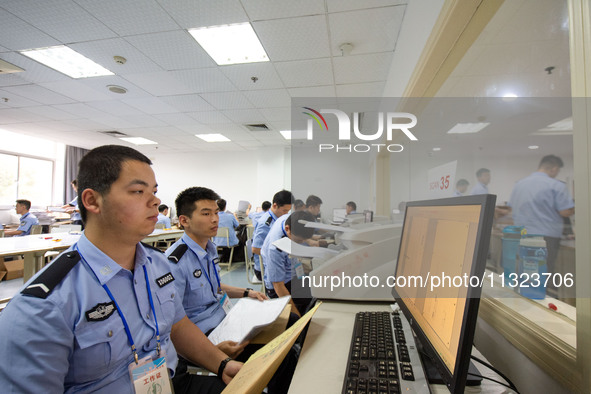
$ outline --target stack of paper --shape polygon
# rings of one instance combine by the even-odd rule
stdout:
[[[241,298],[226,316],[222,322],[212,331],[208,337],[213,344],[216,345],[227,340],[239,343],[251,339],[266,326],[274,322],[279,316],[289,301],[290,296],[261,301],[250,298]]]

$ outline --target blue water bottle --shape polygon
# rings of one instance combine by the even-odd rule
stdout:
[[[502,242],[502,263],[505,279],[505,283],[511,283],[510,275],[511,273],[515,274],[517,271],[517,258],[520,240],[522,235],[526,234],[526,229],[522,226],[507,226],[503,229]]]
[[[519,251],[518,276],[520,285],[519,292],[522,296],[532,299],[544,299],[546,295],[546,288],[545,283],[547,278],[543,274],[547,272],[547,252],[546,243],[542,235],[527,235],[519,241]]]

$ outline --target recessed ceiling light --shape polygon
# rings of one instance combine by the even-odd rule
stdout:
[[[141,137],[123,137],[125,138],[120,138],[121,140],[138,145],[149,145],[158,144],[157,142]]]
[[[515,100],[518,96],[516,94],[512,93],[507,93],[502,97],[503,101],[509,102]]]
[[[223,65],[245,63],[261,62],[270,61],[262,45],[249,22],[244,23],[225,25],[205,27],[190,29],[188,31],[218,65]]]
[[[461,134],[476,133],[491,124],[487,122],[483,122],[481,123],[458,123],[447,132],[447,134]]]
[[[228,142],[231,140],[221,134],[217,133],[215,134],[196,134],[195,136],[207,142]]]
[[[539,146],[535,145],[530,145],[529,147],[528,145],[528,149],[534,150],[539,148]]]
[[[121,86],[115,85],[107,85],[108,90],[114,93],[121,94],[125,94],[127,91],[127,89]]]
[[[544,128],[540,129],[536,132],[530,133],[536,135],[557,135],[572,134],[573,128],[573,120],[571,116],[556,122],[549,125]]]
[[[441,151],[441,148],[439,147],[435,147],[431,150],[436,151]]]
[[[73,78],[81,78],[111,75],[115,74],[103,67],[79,53],[66,46],[65,45],[20,51],[20,53],[41,63],[49,67],[67,75]]]

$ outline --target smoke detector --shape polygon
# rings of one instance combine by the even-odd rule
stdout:
[[[340,51],[342,56],[349,56],[353,49],[353,45],[349,43],[344,43],[339,46]]]
[[[121,86],[115,85],[107,85],[108,90],[114,93],[121,94],[125,94],[127,91],[127,89]]]

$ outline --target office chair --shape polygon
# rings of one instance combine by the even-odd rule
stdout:
[[[43,229],[42,225],[33,225],[31,228],[30,235],[32,235],[41,234]]]
[[[223,250],[229,248],[230,248],[230,255],[227,263],[219,263],[220,266],[224,265],[227,266],[228,271],[229,271],[232,263],[232,260],[235,246],[221,246],[217,246],[218,253]],[[219,227],[217,232],[216,237],[226,238],[226,244],[229,245],[230,241],[229,240],[230,236],[229,235],[229,231],[230,229],[226,227]]]
[[[247,235],[247,239],[244,248],[245,263],[246,267],[246,272],[247,280],[252,284],[260,284],[261,282],[256,277],[254,273],[254,256],[252,252],[252,241],[254,233],[254,227],[250,225],[246,227]]]
[[[267,294],[266,291],[264,279],[264,267],[262,253],[259,257],[260,268],[262,280],[261,288],[261,292],[266,295]]]

